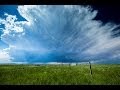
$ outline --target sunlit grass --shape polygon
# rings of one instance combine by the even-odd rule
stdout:
[[[65,65],[42,65],[38,66],[32,65],[0,65],[0,84],[3,85],[38,85],[109,85],[120,84],[120,65],[96,65],[98,64],[92,65],[92,71],[93,73],[91,77],[89,65],[85,64],[82,65],[73,66]]]

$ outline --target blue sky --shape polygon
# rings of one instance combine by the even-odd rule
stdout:
[[[116,23],[110,20],[108,20],[105,24],[103,19],[102,18],[96,19],[97,15],[101,15],[97,9],[93,9],[92,6],[82,6],[58,5],[24,5],[20,6],[12,5],[4,5],[0,6],[0,63],[32,63],[59,62],[85,62],[90,60],[94,63],[120,63],[120,49],[119,24],[118,22]]]

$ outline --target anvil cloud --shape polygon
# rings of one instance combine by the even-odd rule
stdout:
[[[4,25],[4,29],[3,27],[2,30],[3,32],[1,36],[1,40],[8,45],[8,47],[3,49],[1,49],[0,53],[3,52],[5,53],[0,54],[2,56],[6,55],[6,58],[0,57],[0,59],[4,61],[7,57],[9,61],[14,62],[25,62],[29,63],[44,62],[82,62],[90,60],[92,60],[96,62],[107,60],[107,62],[111,61],[112,60],[117,60],[118,64],[119,63],[120,55],[120,37],[112,37],[113,34],[117,33],[117,32],[119,25],[109,22],[105,24],[102,23],[102,21],[94,20],[96,16],[98,11],[97,10],[93,10],[92,7],[88,6],[72,5],[24,5],[22,6],[18,6],[17,10],[22,17],[26,19],[26,21],[19,21],[17,20],[17,16],[5,13],[6,18],[0,18],[0,24]],[[113,33],[114,29],[115,30],[117,31]]]

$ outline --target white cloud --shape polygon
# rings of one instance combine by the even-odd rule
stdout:
[[[10,60],[11,58],[8,53],[4,51],[0,51],[0,63],[11,63],[13,61]]]
[[[4,33],[2,36],[7,35],[14,33],[22,33],[23,31],[23,24],[28,23],[25,21],[16,21],[17,19],[15,15],[11,15],[5,14],[6,18],[7,19],[1,19],[0,17],[0,23],[5,25],[5,29],[3,29]]]
[[[85,51],[85,53],[94,54],[92,55],[106,52],[108,52],[111,50],[115,50],[113,49],[119,48],[120,44],[120,38],[108,39],[104,39],[104,37],[102,38],[98,38],[101,40],[97,40],[95,45],[91,46],[90,48]]]
[[[1,37],[2,40],[9,45],[9,49],[8,51],[10,56],[14,57],[16,59],[19,57],[17,56],[25,58],[25,60],[28,59],[27,56],[30,57],[29,54],[24,54],[27,52],[34,53],[38,53],[39,55],[46,54],[50,53],[61,54],[65,55],[68,59],[78,59],[82,57],[82,59],[85,59],[86,57],[91,58],[92,56],[96,56],[103,53],[107,53],[108,54],[112,52],[114,53],[114,50],[119,49],[120,49],[120,39],[119,37],[113,38],[111,36],[111,31],[115,29],[115,28],[119,26],[113,23],[109,23],[103,26],[101,21],[93,20],[96,16],[97,15],[97,11],[92,11],[92,8],[88,6],[89,7],[70,5],[72,6],[66,5],[68,6],[58,5],[21,5],[23,6],[18,6],[18,11],[21,16],[27,20],[28,21],[16,21],[17,19],[18,18],[14,15],[4,14],[8,17],[5,19],[0,19],[0,23],[5,25],[5,29],[3,29],[4,32]],[[112,57],[119,57],[119,53],[118,51],[118,55]],[[107,54],[104,58],[108,58]],[[22,51],[19,53],[15,53],[19,51]],[[52,55],[50,58],[53,59]]]
[[[28,62],[10,62],[13,64],[28,64]]]

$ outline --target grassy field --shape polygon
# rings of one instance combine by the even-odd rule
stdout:
[[[65,65],[42,65],[38,66],[32,65],[0,65],[0,85],[120,85],[120,65],[100,65],[94,64],[96,65],[92,65],[92,73],[93,71],[92,77],[90,73],[89,65],[85,64],[82,65],[73,66]]]

